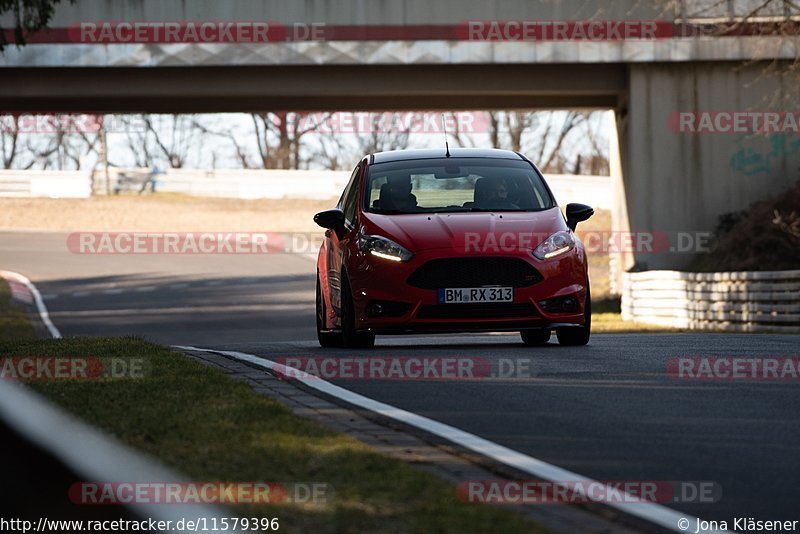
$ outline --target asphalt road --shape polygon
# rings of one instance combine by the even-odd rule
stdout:
[[[799,381],[700,381],[674,378],[666,372],[669,360],[683,356],[800,356],[800,336],[695,334],[594,335],[589,347],[563,348],[555,344],[528,349],[510,335],[379,337],[376,349],[370,353],[318,348],[313,336],[313,261],[305,256],[78,256],[67,252],[64,234],[0,233],[0,268],[25,273],[42,291],[53,320],[64,335],[139,335],[164,344],[184,344],[250,352],[273,360],[290,357],[409,356],[473,358],[487,361],[495,371],[502,361],[516,364],[519,377],[466,380],[330,380],[366,396],[438,420],[580,474],[601,480],[662,481],[712,481],[723,491],[719,502],[670,504],[675,509],[707,519],[732,521],[734,517],[780,520],[800,519],[794,485],[800,474],[800,418],[797,414]],[[521,373],[522,362],[530,367]]]
[[[314,310],[308,306],[314,299],[314,261],[307,256],[296,254],[260,255],[82,255],[69,252],[66,243],[67,233],[16,233],[0,231],[0,269],[19,272],[32,280],[42,294],[52,319],[64,335],[139,335],[157,343],[229,346],[242,342],[314,340]]]

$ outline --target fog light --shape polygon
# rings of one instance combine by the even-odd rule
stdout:
[[[379,301],[370,301],[365,308],[365,312],[368,317],[399,317],[407,313],[411,307],[412,304],[394,301]]]
[[[579,308],[577,299],[573,295],[568,297],[561,297],[539,301],[539,304],[543,310],[549,313],[572,313],[577,312]]]
[[[366,315],[373,317],[380,316],[384,313],[384,309],[381,303],[373,302],[368,305],[366,309]]]

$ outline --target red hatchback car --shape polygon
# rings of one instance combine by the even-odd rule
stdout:
[[[383,152],[365,156],[354,170],[336,208],[315,214],[314,222],[327,229],[317,262],[316,309],[318,339],[322,346],[373,347],[376,334],[500,331],[520,331],[525,345],[545,344],[554,329],[561,345],[586,345],[591,331],[591,306],[586,251],[574,232],[577,223],[592,216],[593,208],[580,204],[567,204],[565,219],[543,177],[534,164],[520,154],[511,151],[461,148],[449,150],[408,150]]]

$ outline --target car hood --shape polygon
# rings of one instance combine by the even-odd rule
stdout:
[[[567,228],[563,215],[557,206],[547,210],[535,212],[501,212],[423,213],[419,214],[385,215],[370,213],[364,213],[363,233],[378,234],[393,240],[413,252],[431,249],[442,249],[449,248],[471,252],[513,248],[534,248],[551,234]]]

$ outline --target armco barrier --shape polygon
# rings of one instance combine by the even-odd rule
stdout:
[[[800,333],[800,270],[785,271],[696,273],[672,271],[649,271],[623,274],[622,319],[666,326],[702,330]]]
[[[75,481],[119,481],[151,483],[157,481],[189,482],[192,480],[164,466],[159,462],[129,447],[108,434],[90,426],[33,391],[29,387],[6,380],[0,380],[0,429],[6,427],[14,431],[14,436],[3,435],[3,444],[7,446],[7,441],[21,439],[30,447],[29,452],[32,456],[42,455],[49,463],[54,460],[64,469],[69,470]],[[233,515],[229,509],[217,504],[201,504],[185,503],[165,505],[148,503],[136,504],[132,501],[126,505],[131,515],[140,520],[171,521],[174,526],[183,519],[205,518],[208,524],[221,524],[222,519]],[[245,533],[243,529],[237,528],[228,532]],[[167,532],[184,532],[184,530],[170,529]],[[26,483],[29,487],[35,482],[27,479]],[[9,480],[8,484],[20,482]]]

